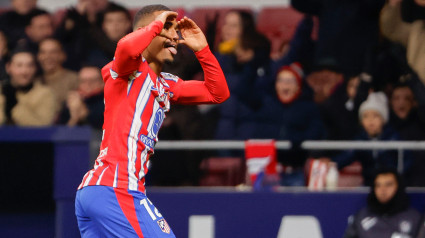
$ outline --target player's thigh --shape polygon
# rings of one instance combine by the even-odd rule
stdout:
[[[143,193],[137,192],[129,192],[133,197],[133,201],[134,207],[136,211],[137,221],[138,221],[142,231],[145,238],[149,238],[153,237],[157,238],[174,238],[175,236],[169,225],[165,219],[159,211],[147,197]]]
[[[82,238],[101,237],[126,237],[130,238],[135,237],[141,237],[142,233],[137,231],[130,223],[120,206],[113,188],[102,186],[91,186],[84,188],[78,192],[76,202],[76,213],[80,231]]]

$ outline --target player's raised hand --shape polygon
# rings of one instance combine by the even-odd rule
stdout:
[[[201,29],[197,26],[195,22],[189,18],[185,17],[183,18],[177,23],[183,39],[179,40],[179,43],[182,43],[186,45],[194,51],[196,52],[201,50],[207,46],[208,44],[205,36]]]
[[[156,16],[155,21],[158,20],[162,21],[161,22],[165,24],[166,20],[171,21],[172,19],[177,17],[178,13],[173,11],[165,11],[160,14]]]

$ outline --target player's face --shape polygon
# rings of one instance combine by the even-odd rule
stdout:
[[[381,133],[384,123],[384,121],[380,113],[374,110],[368,110],[364,111],[362,116],[361,121],[363,127],[370,137],[375,137]]]
[[[378,201],[383,204],[384,204],[390,201],[394,196],[398,188],[398,184],[396,179],[394,175],[390,173],[386,174],[382,174],[378,175],[374,182],[375,186],[374,192],[376,196]]]
[[[394,90],[391,97],[391,105],[392,109],[397,116],[402,119],[406,119],[414,105],[414,99],[412,91],[407,87],[402,87]]]
[[[172,62],[174,59],[174,57],[177,53],[177,46],[179,37],[178,32],[178,27],[177,22],[175,17],[170,17],[166,22],[160,34],[154,38],[143,54],[146,59],[147,59],[149,63],[154,62],[161,64],[161,65],[166,62]],[[153,19],[163,11],[157,11],[152,14]]]
[[[300,89],[296,79],[294,75],[289,71],[285,70],[280,72],[277,76],[276,84],[275,85],[275,89],[278,97],[281,102],[286,103],[291,101],[295,97],[299,90]]]
[[[41,43],[39,47],[38,59],[41,66],[44,72],[51,72],[61,67],[62,64],[65,60],[65,54],[62,49],[59,42],[55,40],[54,40],[49,39],[42,42]]]
[[[29,85],[31,83],[36,72],[36,67],[34,58],[31,54],[26,52],[21,52],[23,53],[18,53],[13,56],[10,62],[6,67],[7,72],[10,76],[11,80],[11,84],[16,87],[20,87]]]
[[[106,14],[105,14],[103,22],[102,28],[110,40],[117,41],[127,34],[129,32],[131,25],[131,21],[127,17],[127,15],[123,12],[110,12]]]

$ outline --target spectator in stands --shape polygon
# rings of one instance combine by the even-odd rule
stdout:
[[[312,72],[308,75],[306,79],[307,83],[313,91],[314,95],[314,101],[320,104],[327,100],[336,90],[339,87],[343,84],[344,80],[344,76],[338,63],[335,58],[322,58],[314,64]]]
[[[27,126],[47,126],[52,124],[53,122],[57,105],[56,104],[53,92],[48,87],[43,85],[40,81],[35,80],[36,70],[36,64],[35,57],[29,50],[17,50],[11,54],[10,61],[6,64],[6,69],[9,76],[9,81],[4,84],[2,88],[2,95],[4,104],[3,106],[4,110],[0,113],[4,113],[5,122],[10,125]]]
[[[59,106],[65,102],[68,92],[74,90],[78,89],[78,76],[76,72],[67,69],[62,66],[66,59],[66,55],[63,49],[61,44],[58,40],[51,38],[47,38],[40,42],[38,56],[38,61],[41,67],[43,73],[43,77],[45,84],[51,88],[55,94]]]
[[[304,164],[307,158],[307,153],[300,149],[300,144],[305,140],[319,140],[324,138],[324,127],[320,117],[319,107],[312,101],[311,95],[308,91],[304,90],[303,81],[303,73],[302,66],[298,63],[294,63],[290,65],[282,67],[279,71],[275,83],[275,93],[270,95],[265,95],[262,101],[261,109],[257,113],[255,131],[253,138],[284,140],[289,140],[292,144],[292,149],[288,151],[281,151],[278,155],[278,159],[283,166],[284,170],[281,176],[282,180],[281,184],[285,186],[305,186],[304,175]]]
[[[361,104],[359,110],[359,118],[362,126],[362,130],[355,140],[374,141],[386,141],[399,140],[400,136],[392,127],[387,124],[389,117],[389,111],[387,98],[383,92],[374,92],[369,95],[366,101]],[[391,150],[350,150],[341,153],[331,159],[338,163],[338,168],[341,169],[355,161],[359,161],[362,166],[362,172],[364,184],[368,186],[372,185],[373,181],[373,175],[376,170],[382,168],[397,168],[397,151]],[[409,160],[405,154],[404,167],[406,172],[409,167]]]
[[[26,38],[22,39],[17,43],[17,47],[30,49],[34,53],[32,54],[37,54],[38,52],[39,43],[43,40],[52,36],[53,34],[53,23],[51,15],[45,11],[39,11],[31,14],[29,24],[25,28]]]
[[[228,48],[224,53],[223,49],[218,51],[226,54],[218,53],[217,58],[221,65],[231,92],[231,97],[225,102],[219,106],[220,116],[217,126],[216,135],[216,139],[247,139],[251,136],[255,122],[254,112],[260,104],[258,99],[261,99],[263,92],[264,94],[265,84],[270,81],[266,78],[270,76],[270,43],[266,37],[255,30],[255,23],[252,15],[244,11],[230,11],[228,15],[237,15],[238,23],[234,30],[234,35],[241,34],[234,45],[224,47]],[[223,35],[232,35],[223,30]],[[227,36],[222,39],[231,38]]]
[[[239,11],[229,11],[224,18],[224,23],[221,29],[221,41],[218,46],[218,50],[220,54],[229,54],[233,53],[239,40],[242,36],[244,30],[255,27],[254,21],[250,13]],[[243,20],[246,19],[246,21]]]
[[[407,140],[418,141],[425,140],[425,105],[418,105],[415,99],[413,92],[408,85],[400,83],[400,84],[394,86],[391,96],[390,103],[391,108],[390,123],[398,132],[400,135],[402,140]],[[423,158],[425,158],[425,151],[411,151],[413,159],[412,170],[410,175],[407,179],[407,185],[412,186],[425,186],[425,162]]]
[[[291,0],[291,5],[299,11],[308,14],[318,16],[320,24],[318,35],[318,40],[316,44],[315,57],[316,60],[324,58],[334,58],[340,66],[341,70],[344,74],[355,75],[360,74],[363,70],[365,60],[378,44],[379,28],[379,17],[380,11],[386,0],[362,1],[316,0]]]
[[[9,52],[7,42],[7,38],[5,34],[1,31],[0,32],[0,82],[7,77],[6,75],[5,64],[6,58]]]
[[[105,65],[110,62],[114,55],[118,40],[130,32],[132,28],[130,12],[125,8],[119,5],[115,4],[109,4],[107,8],[102,12],[101,23],[101,28],[96,25],[91,25],[89,30],[90,34],[88,36],[91,40],[90,50],[87,61],[88,64],[95,65],[101,68]]]
[[[358,116],[358,110],[360,105],[367,97],[370,86],[371,77],[367,74],[362,74],[349,77],[347,81],[336,87],[335,92],[331,94],[327,100],[320,104],[321,116],[324,122],[326,128],[327,134],[326,138],[329,140],[351,140],[357,135],[360,130]]]
[[[89,125],[95,129],[101,130],[103,123],[104,102],[103,91],[104,83],[102,78],[100,68],[93,66],[83,66],[78,74],[79,85],[78,90],[69,92],[66,102],[66,106],[63,110],[60,116],[59,123],[65,124],[69,126],[84,125]]]
[[[359,131],[358,124],[358,119],[357,114],[358,104],[356,108],[355,102],[355,98],[357,93],[357,89],[361,79],[357,76],[349,77],[348,81],[336,89],[335,93],[331,95],[330,99],[321,104],[321,113],[322,117],[327,129],[328,134],[326,139],[335,140],[349,140],[353,138]]]
[[[11,0],[11,4],[12,8],[11,10],[4,13],[0,16],[0,30],[4,32],[7,37],[9,41],[9,49],[14,49],[18,41],[25,38],[25,27],[29,24],[31,17],[34,13],[41,12],[41,10],[37,8],[37,0]]]
[[[408,195],[406,193],[402,178],[395,170],[389,169],[385,169],[378,172],[372,181],[371,190],[367,199],[367,206],[363,208],[354,215],[350,217],[348,227],[343,237],[346,238],[363,238],[372,237],[377,238],[398,237],[415,238],[421,223],[421,217],[418,211],[410,207]]]
[[[425,29],[425,2],[421,0],[389,0],[382,11],[380,22],[383,35],[389,39],[402,44],[407,48],[407,59],[410,66],[418,75],[423,84],[425,84],[425,43],[424,39]]]
[[[310,72],[312,63],[314,58],[311,52],[315,49],[314,39],[313,41],[312,37],[314,26],[313,16],[306,15],[299,23],[297,27],[294,35],[288,43],[282,41],[282,54],[279,58],[277,55],[271,57],[277,57],[274,60],[276,66],[272,67],[278,69],[284,65],[288,65],[294,62],[300,62],[303,66],[305,72]],[[277,74],[274,71],[273,75]],[[275,78],[274,76],[271,78]]]
[[[101,25],[102,11],[106,9],[112,3],[106,0],[79,0],[76,6],[71,8],[66,11],[64,19],[56,30],[55,35],[61,42],[68,57],[64,65],[67,68],[78,71],[82,65],[86,64],[86,61],[91,44],[87,39],[90,39],[90,29],[93,27],[98,27],[101,31]]]

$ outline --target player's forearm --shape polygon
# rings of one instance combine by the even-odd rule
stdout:
[[[146,27],[139,29],[129,34],[124,37],[118,42],[116,51],[115,52],[115,57],[113,68],[114,71],[121,75],[129,74],[138,69],[140,62],[140,57],[143,52],[149,45],[155,36],[156,36],[160,33],[163,27],[163,23],[160,21],[154,21]]]
[[[195,53],[195,54],[199,61],[202,67],[204,74],[204,84],[211,96],[213,101],[210,103],[221,103],[229,98],[230,94],[226,80],[222,70],[217,60],[210,50],[208,46],[203,49]]]

